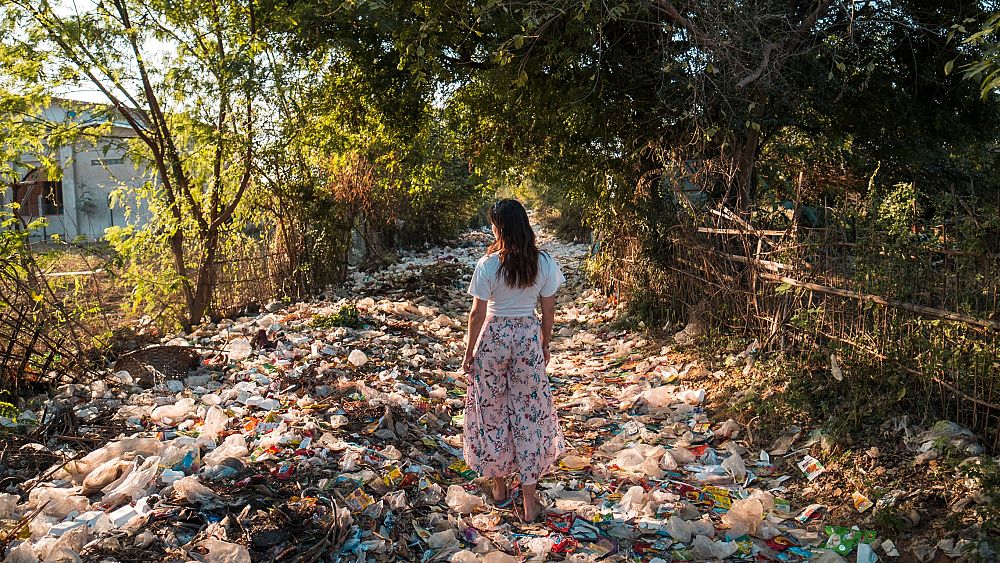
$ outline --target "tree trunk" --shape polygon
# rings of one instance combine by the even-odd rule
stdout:
[[[216,285],[216,264],[218,241],[219,237],[217,232],[213,230],[206,236],[202,262],[199,266],[197,280],[193,295],[193,299],[189,300],[188,317],[185,329],[188,330],[199,323],[209,309]]]
[[[760,133],[755,129],[749,129],[744,137],[742,145],[734,154],[734,179],[729,194],[738,212],[745,212],[750,209],[755,195],[755,167],[760,147]]]

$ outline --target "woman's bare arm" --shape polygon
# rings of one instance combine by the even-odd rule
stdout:
[[[474,298],[472,306],[469,313],[468,322],[467,348],[463,364],[463,369],[467,374],[471,373],[473,354],[476,345],[481,333],[483,324],[486,318],[487,302],[478,298]]]
[[[555,295],[547,297],[541,297],[540,300],[542,316],[542,342],[544,353],[545,363],[548,364],[550,357],[549,345],[550,345],[554,321],[555,301],[556,303]]]

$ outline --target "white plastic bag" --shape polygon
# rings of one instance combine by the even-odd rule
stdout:
[[[251,558],[248,550],[245,546],[216,539],[210,538],[201,543],[202,546],[207,548],[208,552],[204,558],[205,563],[251,563]]]
[[[200,483],[196,477],[189,476],[178,480],[172,485],[175,492],[178,496],[194,504],[200,504],[214,499],[218,497],[211,489]]]
[[[215,440],[221,431],[225,429],[229,421],[229,417],[222,408],[213,405],[209,409],[205,417],[204,424],[202,430],[202,436],[208,439]]]
[[[760,500],[751,498],[749,499],[742,499],[734,501],[729,511],[722,516],[722,522],[730,527],[727,534],[732,540],[748,533],[752,535],[756,534],[758,525],[762,522],[764,514],[764,509]]]
[[[728,557],[737,551],[738,547],[736,542],[720,542],[714,541],[704,535],[698,535],[694,540],[691,547],[693,556],[699,560],[722,560]]]
[[[154,408],[151,414],[151,418],[158,421],[163,420],[169,420],[175,422],[185,419],[195,411],[195,399],[189,397],[185,397],[170,405],[165,405]]]
[[[232,434],[227,436],[222,445],[217,448],[203,457],[203,463],[208,467],[215,467],[219,465],[227,458],[235,458],[243,461],[249,454],[245,438],[240,434]]]
[[[462,486],[458,485],[449,485],[446,495],[446,503],[452,510],[460,514],[469,514],[473,512],[478,508],[484,506],[484,502],[480,497],[472,495],[466,492]]]
[[[103,502],[109,505],[117,506],[123,503],[135,500],[141,497],[146,487],[156,476],[160,460],[160,456],[152,456],[141,462],[137,459],[134,468],[124,478],[110,484],[103,489],[104,493]]]
[[[747,476],[747,471],[745,463],[742,457],[737,453],[733,452],[728,458],[722,461],[721,465],[725,470],[733,479],[736,484],[743,484]]]

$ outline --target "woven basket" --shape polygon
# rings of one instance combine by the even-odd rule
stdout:
[[[198,366],[201,356],[198,351],[190,347],[182,346],[165,345],[163,346],[152,346],[124,354],[117,359],[114,365],[115,371],[127,371],[138,383],[148,385],[158,383],[168,379],[179,379],[185,377],[190,370]]]

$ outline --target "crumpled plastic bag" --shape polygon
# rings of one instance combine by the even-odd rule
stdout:
[[[251,563],[251,558],[248,550],[245,546],[216,539],[211,538],[202,542],[200,546],[208,548],[208,553],[203,557],[204,563]]]
[[[206,486],[200,483],[196,477],[190,476],[179,479],[171,485],[178,496],[194,504],[202,504],[217,498],[216,493]]]
[[[479,496],[472,495],[465,491],[463,487],[459,485],[450,485],[447,490],[446,497],[446,503],[452,510],[460,514],[469,514],[473,512],[478,508],[485,506],[483,501]]]
[[[520,563],[518,559],[502,551],[495,551],[486,555],[482,560],[483,563]]]
[[[20,499],[18,495],[4,493],[0,493],[0,519],[14,519],[15,509]]]
[[[225,439],[221,445],[211,452],[205,455],[202,460],[206,467],[215,467],[219,465],[228,458],[235,458],[242,461],[249,453],[245,438],[240,434],[232,434]]]
[[[111,483],[119,480],[127,473],[131,472],[134,466],[132,461],[117,458],[108,460],[91,471],[83,481],[82,493],[86,496],[91,495],[103,489]]]
[[[686,543],[692,540],[693,526],[687,521],[673,514],[666,522],[666,529],[669,535],[678,543]]]
[[[740,484],[744,483],[747,477],[747,469],[743,458],[737,453],[734,452],[721,463],[722,468],[732,477],[735,483]]]
[[[164,443],[156,438],[128,438],[116,442],[112,442],[105,446],[94,451],[80,459],[67,462],[63,469],[54,473],[51,479],[71,479],[77,484],[81,484],[90,472],[110,460],[121,458],[127,453],[146,456],[161,456],[164,448]]]
[[[213,441],[217,438],[220,432],[225,429],[229,422],[230,418],[223,409],[213,405],[209,409],[206,415],[202,429],[202,436]]]
[[[719,429],[715,431],[715,435],[724,439],[737,437],[741,429],[740,424],[731,418],[724,422]]]
[[[692,554],[699,560],[722,560],[732,555],[738,550],[738,546],[736,542],[730,542],[714,541],[703,535],[698,535],[694,540],[691,546]]]
[[[24,541],[11,550],[7,556],[3,561],[3,563],[38,563],[40,559],[37,553],[33,547],[30,541]]]
[[[646,390],[639,396],[652,408],[660,409],[668,407],[673,403],[677,401],[673,392],[673,388],[668,386],[661,386]]]
[[[762,522],[764,515],[764,509],[760,500],[751,498],[749,499],[742,499],[734,501],[728,512],[722,516],[722,522],[730,527],[727,533],[729,538],[734,539],[745,534],[755,535],[757,530],[758,525]]]
[[[114,506],[140,498],[147,485],[155,478],[160,460],[160,456],[152,456],[141,462],[137,459],[133,470],[117,481],[111,483],[101,490],[106,493],[101,501],[109,505]]]
[[[453,563],[477,563],[480,561],[480,557],[471,551],[467,550],[461,550],[452,555],[448,562]]]
[[[706,394],[702,388],[697,390],[683,390],[676,393],[676,399],[690,405],[695,406],[699,405],[704,401]]]
[[[150,416],[154,420],[158,421],[168,419],[176,422],[184,419],[194,412],[196,402],[194,398],[186,397],[171,405],[165,405],[154,408]]]
[[[634,447],[625,449],[619,452],[611,463],[624,471],[641,474],[654,479],[661,479],[665,471],[660,467],[659,462],[665,450],[659,446],[651,446],[643,444],[638,444]]]
[[[437,550],[456,546],[458,541],[454,529],[448,529],[432,534],[428,539],[428,546],[432,549]]]
[[[54,517],[61,521],[67,517],[71,512],[82,512],[86,511],[90,503],[86,497],[79,495],[77,490],[73,488],[63,488],[40,486],[30,490],[27,506],[27,510],[35,510],[45,504],[41,514]]]

